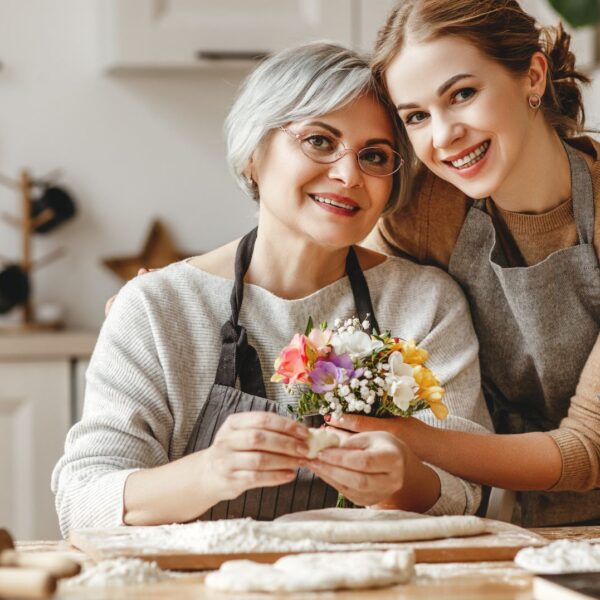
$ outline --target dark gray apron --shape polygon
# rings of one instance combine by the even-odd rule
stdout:
[[[259,358],[255,348],[249,344],[245,328],[238,323],[243,297],[244,286],[243,281],[251,260],[257,233],[255,228],[241,240],[236,253],[235,266],[235,280],[231,296],[231,317],[221,328],[222,347],[215,381],[200,412],[185,450],[184,455],[205,449],[211,445],[218,430],[230,414],[252,411],[267,411],[290,417],[287,406],[267,399]],[[296,480],[282,486],[251,489],[233,500],[219,502],[202,516],[202,520],[250,517],[259,520],[270,520],[288,513],[336,506],[338,492],[317,477],[307,469],[299,469]],[[371,327],[379,330],[374,314],[367,283],[360,267],[354,250],[350,247],[346,261],[346,272],[350,281],[359,319],[363,321],[369,316]],[[324,423],[321,416],[313,416],[304,418],[306,426],[317,427]],[[235,387],[239,378],[239,389]]]
[[[539,263],[529,267],[509,267],[483,200],[476,201],[469,210],[450,261],[449,272],[462,286],[468,298],[480,344],[480,356],[484,391],[496,429],[500,434],[555,430],[565,416],[584,365],[598,336],[600,327],[600,268],[593,243],[594,221],[594,200],[591,176],[584,160],[569,146],[565,144],[570,164],[574,216],[579,240],[578,245],[555,252]],[[520,494],[521,523],[529,527],[579,522],[600,518],[600,489],[585,493],[565,492],[533,492]]]

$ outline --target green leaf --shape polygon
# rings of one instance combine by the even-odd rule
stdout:
[[[308,322],[306,327],[304,335],[307,336],[308,336],[314,327],[314,325],[313,320],[311,316],[309,316]]]
[[[348,508],[348,500],[340,493],[338,493],[338,495],[336,503],[336,508]]]
[[[591,25],[600,22],[600,2],[597,0],[549,0],[550,5],[573,27],[582,27]]]
[[[320,327],[321,331],[325,331],[327,328],[327,322],[326,320],[321,322]]]

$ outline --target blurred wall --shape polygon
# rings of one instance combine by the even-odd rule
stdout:
[[[38,177],[58,167],[64,171],[63,183],[71,189],[79,204],[80,215],[46,238],[39,237],[34,240],[34,256],[40,256],[61,245],[68,249],[68,256],[34,274],[36,302],[57,302],[65,307],[68,323],[74,327],[97,328],[102,322],[104,301],[119,289],[120,280],[100,264],[100,258],[138,253],[153,217],[162,218],[180,249],[196,252],[207,250],[244,233],[253,225],[256,207],[239,192],[225,166],[222,123],[245,72],[240,69],[189,73],[106,75],[99,70],[94,4],[91,0],[0,0],[0,165],[0,172],[16,178],[24,166]],[[18,258],[19,244],[16,232],[0,222],[0,256]],[[586,96],[590,123],[600,128],[600,74]],[[0,186],[0,212],[17,212],[18,195]]]

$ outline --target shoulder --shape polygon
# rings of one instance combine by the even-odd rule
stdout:
[[[234,268],[236,251],[240,241],[241,240],[237,239],[233,241],[204,254],[190,258],[187,262],[192,266],[204,272],[215,276],[233,280],[234,278]]]
[[[197,307],[201,301],[203,306],[217,302],[231,292],[231,283],[228,279],[203,271],[191,265],[189,259],[171,264],[161,269],[138,276],[126,283],[118,293],[106,321],[112,325],[143,326],[149,322],[159,320],[176,321],[180,319],[180,315],[189,308]]]
[[[379,227],[380,234],[392,248],[397,248],[400,253],[411,256],[420,263],[434,265],[447,269],[450,258],[467,213],[469,206],[468,198],[459,190],[421,165],[417,170],[409,200],[405,206],[380,220]]]
[[[386,293],[409,295],[417,301],[421,298],[428,302],[433,300],[444,304],[464,301],[464,295],[458,283],[445,271],[435,266],[419,264],[409,259],[398,257],[388,257],[386,261],[380,268],[372,270],[375,285],[382,286]]]

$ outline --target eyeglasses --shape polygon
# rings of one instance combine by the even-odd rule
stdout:
[[[301,135],[283,127],[279,128],[286,133],[296,141],[305,155],[316,163],[329,164],[336,162],[350,152],[354,152],[357,157],[359,168],[366,174],[378,177],[383,177],[391,175],[399,170],[404,162],[399,153],[385,145],[365,147],[357,151],[351,148],[347,148],[341,141],[322,133],[309,133]]]

